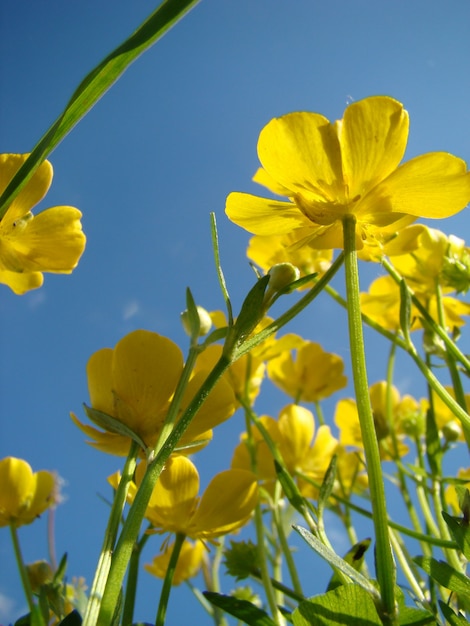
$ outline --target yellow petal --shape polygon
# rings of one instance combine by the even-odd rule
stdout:
[[[311,200],[336,199],[344,193],[340,149],[335,126],[328,119],[316,113],[299,112],[289,114],[272,120],[261,130],[258,143],[258,156],[264,168],[270,177],[292,192],[288,195],[307,192]]]
[[[55,489],[55,479],[53,474],[44,470],[40,470],[33,475],[33,486],[34,486],[32,498],[27,509],[22,512],[19,517],[19,523],[24,524],[28,524],[32,522],[48,508],[55,503],[54,493]]]
[[[22,217],[26,214],[44,197],[48,190],[52,181],[53,171],[51,164],[45,160],[39,167],[28,182],[9,207],[4,219],[8,223]],[[0,195],[5,189],[21,166],[26,160],[29,154],[0,154]]]
[[[178,346],[170,340],[156,333],[144,330],[136,330],[127,335],[117,343],[113,351],[112,372],[113,390],[119,401],[118,417],[136,432],[142,435],[158,432],[183,368],[183,356]]]
[[[303,215],[296,205],[290,202],[283,202],[262,198],[245,193],[233,192],[227,197],[225,210],[229,219],[254,234],[261,235],[276,235],[288,233],[294,229],[310,225],[310,221]]]
[[[81,423],[73,413],[70,414],[72,420],[79,429],[91,440],[86,442],[100,451],[119,456],[126,456],[128,455],[131,442],[129,438],[115,433],[101,431],[89,425]]]
[[[186,532],[197,503],[197,496],[199,489],[199,476],[196,468],[190,460],[183,456],[176,456],[169,459],[155,486],[147,509],[146,516],[157,528],[172,532]]]
[[[0,460],[0,483],[2,487],[0,491],[0,524],[4,526],[15,520],[31,501],[34,489],[33,473],[30,465],[25,461],[12,457],[8,457]]]
[[[206,549],[202,541],[197,541],[193,543],[187,540],[185,540],[181,549],[173,577],[172,585],[177,586],[197,574],[201,568],[206,554]],[[159,578],[165,578],[173,549],[174,543],[168,545],[163,553],[155,557],[151,564],[144,564],[144,569],[151,574]]]
[[[348,187],[348,195],[351,201],[358,196],[363,197],[372,187],[392,173],[397,167],[402,159],[405,152],[408,136],[409,118],[401,103],[389,97],[370,97],[349,105],[346,109],[339,133],[343,163],[343,173],[345,182]]]
[[[76,266],[85,246],[86,239],[81,226],[81,212],[76,208],[63,206],[50,208],[25,221],[19,220],[9,233],[3,235],[8,238],[17,255],[17,262],[22,271],[44,271],[56,273],[70,273]]]
[[[217,474],[209,484],[203,495],[188,531],[188,535],[194,538],[209,539],[234,531],[244,525],[249,518],[258,500],[258,489],[255,476],[251,472],[239,469],[231,469]]]
[[[94,353],[87,362],[87,371],[88,387],[91,405],[95,409],[115,417],[115,411],[113,389],[112,370],[113,350],[110,348],[103,348]]]
[[[361,204],[361,219],[374,221],[374,213],[385,211],[390,211],[428,218],[444,218],[454,215],[465,207],[470,200],[470,172],[467,172],[466,165],[464,161],[450,154],[442,152],[435,152],[419,156],[403,164],[370,192]]]
[[[313,413],[304,407],[294,404],[290,404],[282,409],[279,416],[279,428],[282,439],[281,450],[288,469],[293,470],[299,466],[310,449],[310,445],[313,439],[315,428]]]
[[[42,273],[36,272],[20,273],[3,269],[0,269],[0,283],[8,285],[16,295],[21,295],[27,292],[27,291],[41,287],[44,279]],[[2,243],[0,240],[0,258],[1,254]]]

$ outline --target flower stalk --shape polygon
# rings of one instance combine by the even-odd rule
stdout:
[[[382,602],[382,619],[385,624],[396,624],[395,577],[395,566],[389,538],[388,521],[383,477],[378,443],[374,423],[369,394],[359,295],[360,291],[356,244],[356,221],[354,215],[348,213],[343,219],[343,225],[345,260],[345,270],[349,335],[354,386],[368,473],[370,494],[373,514],[373,520],[376,538],[376,567]]]

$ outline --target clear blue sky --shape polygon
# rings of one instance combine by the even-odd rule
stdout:
[[[273,117],[295,110],[313,110],[333,119],[340,118],[347,103],[371,95],[388,94],[402,101],[410,113],[411,127],[407,158],[429,151],[446,150],[470,162],[469,40],[470,6],[467,0],[399,0],[392,2],[369,0],[205,0],[133,65],[50,157],[56,172],[52,189],[38,209],[64,204],[80,207],[89,244],[77,270],[70,277],[46,275],[44,288],[18,298],[5,287],[0,297],[1,345],[1,415],[0,458],[9,455],[26,458],[35,469],[56,469],[63,479],[66,499],[57,511],[57,551],[69,553],[69,575],[84,575],[90,584],[108,511],[96,493],[107,494],[106,476],[119,468],[119,459],[102,455],[88,446],[67,415],[72,410],[82,416],[81,403],[88,401],[85,371],[86,360],[98,348],[114,345],[125,333],[137,328],[147,328],[168,336],[185,348],[187,342],[178,322],[188,285],[199,303],[209,309],[222,308],[210,247],[209,211],[217,213],[224,267],[235,307],[254,280],[244,254],[249,235],[226,220],[223,212],[226,195],[232,190],[257,192],[251,178],[257,167],[256,144],[260,129]],[[42,2],[3,0],[0,9],[0,121],[3,152],[28,152],[62,109],[83,76],[133,31],[156,6],[150,1],[49,0]],[[325,298],[289,328],[348,359],[344,314]],[[16,574],[9,573],[12,556],[7,529],[0,533],[0,624],[5,625],[25,609]],[[239,414],[217,432],[212,445],[196,459],[204,480],[225,468],[243,424]],[[45,518],[20,532],[26,557],[30,561],[45,557]],[[153,620],[155,608],[144,597],[157,598],[159,582],[143,572],[136,619]],[[170,602],[169,623],[180,624],[200,610],[195,600],[177,602],[177,594],[190,595],[181,587]],[[468,212],[434,226],[469,239]],[[277,391],[261,396],[258,412],[274,413],[290,400]],[[384,377],[385,348],[374,342],[371,382]],[[413,387],[411,368],[402,368],[397,383],[405,393],[423,394]],[[323,573],[319,559],[304,549],[306,566]],[[378,266],[366,266],[364,284],[380,272]],[[331,415],[338,394],[327,406]],[[311,594],[323,590],[312,583]]]

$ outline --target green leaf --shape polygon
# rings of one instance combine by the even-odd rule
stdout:
[[[447,622],[452,626],[468,626],[469,623],[462,614],[456,614],[449,605],[441,601],[439,601],[440,608]]]
[[[36,145],[28,158],[9,184],[0,198],[0,219],[3,217],[9,205],[39,166],[59,143],[118,79],[131,63],[147,50],[196,4],[200,0],[165,0],[139,27],[135,32],[111,53],[85,77],[73,94],[69,102],[64,110]]]
[[[470,597],[470,580],[466,575],[459,572],[454,569],[444,561],[438,561],[430,557],[418,556],[413,559],[425,572],[441,585],[463,597]]]
[[[109,432],[111,432],[128,437],[134,441],[145,451],[147,450],[147,446],[139,436],[127,426],[119,420],[105,413],[87,406],[88,405],[84,404],[84,409],[89,419],[98,426]]]
[[[316,552],[334,568],[339,570],[373,597],[375,601],[380,602],[380,596],[377,590],[367,578],[357,571],[348,563],[329,548],[322,543],[311,533],[308,530],[293,524],[293,527]]]
[[[455,517],[450,515],[446,512],[442,511],[443,516],[449,529],[459,548],[466,558],[470,560],[470,527],[467,520],[464,518]]]
[[[297,511],[303,515],[306,506],[305,501],[292,477],[282,464],[275,460],[274,461],[274,465],[277,477],[282,487],[284,494],[290,503]]]
[[[318,517],[321,518],[323,517],[323,511],[332,492],[335,482],[336,477],[337,457],[338,456],[334,455],[330,462],[322,483],[320,488],[318,502]]]
[[[436,624],[436,619],[434,615],[428,611],[412,607],[400,606],[399,609],[398,620],[400,626],[424,626],[428,624]]]
[[[399,284],[400,290],[400,309],[399,314],[400,322],[400,326],[406,341],[409,343],[410,341],[411,313],[411,295],[409,291],[408,287],[404,279],[402,279]]]
[[[201,326],[199,313],[198,312],[197,307],[189,287],[186,290],[186,297],[187,317],[189,332],[189,334],[192,340],[197,340],[199,336],[200,326]]]
[[[274,622],[267,613],[246,600],[240,600],[233,597],[212,592],[204,591],[203,595],[210,603],[214,605],[240,620],[249,626],[276,626]]]
[[[337,624],[354,624],[354,626],[381,626],[382,622],[378,614],[370,594],[360,587],[353,584],[348,584],[339,587],[322,595],[316,596],[301,603],[293,613],[293,626],[333,626]]]
[[[82,619],[78,611],[74,610],[65,617],[58,625],[59,626],[81,626],[82,622]]]

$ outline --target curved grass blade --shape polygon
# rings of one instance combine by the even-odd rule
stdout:
[[[166,0],[143,22],[135,32],[112,52],[96,67],[86,76],[75,91],[64,110],[35,146],[29,157],[11,181],[0,198],[0,219],[2,219],[8,207],[39,166],[59,143],[86,114],[129,66],[139,56],[148,49],[194,6],[200,1],[198,0]]]

